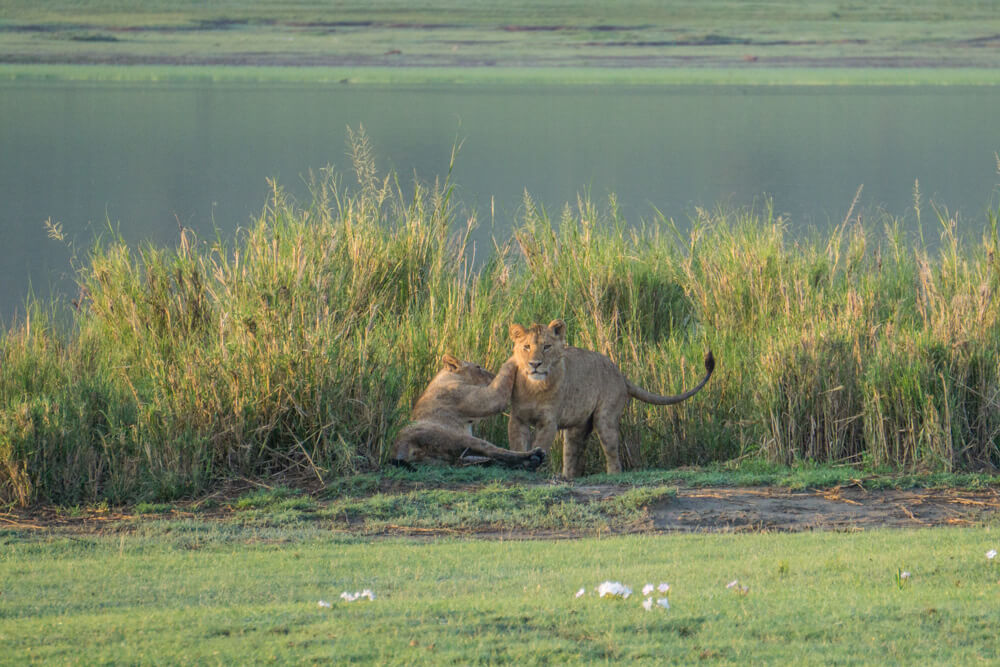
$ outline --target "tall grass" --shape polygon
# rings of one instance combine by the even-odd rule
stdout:
[[[812,460],[913,466],[950,470],[1000,463],[1000,245],[995,215],[978,243],[960,244],[954,218],[938,213],[941,241],[933,251],[919,241],[907,241],[896,219],[875,230],[850,217],[825,239],[792,241],[770,209],[700,211],[687,231],[665,221],[630,227],[611,203],[603,210],[582,199],[553,220],[527,196],[517,228],[479,267],[471,267],[468,238],[477,221],[460,216],[448,181],[412,191],[375,171],[364,132],[352,136],[355,183],[327,170],[313,176],[311,201],[300,206],[275,186],[258,220],[230,241],[204,241],[183,230],[176,248],[131,247],[117,238],[94,246],[78,272],[81,297],[75,307],[36,303],[0,340],[0,499],[8,502],[152,499],[191,493],[225,476],[291,473],[327,478],[379,466],[411,406],[446,351],[496,367],[508,356],[507,324],[566,318],[572,344],[605,352],[635,381],[656,391],[674,392],[693,384],[702,373],[701,356],[711,347],[720,364],[703,393],[676,408],[633,406],[622,426],[632,467],[695,464],[753,455],[781,462]],[[505,443],[503,419],[487,422],[485,437]],[[594,446],[590,467],[602,464]]]

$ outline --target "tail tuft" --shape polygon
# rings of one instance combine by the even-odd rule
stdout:
[[[710,374],[714,371],[715,365],[715,359],[711,351],[709,351],[706,356],[704,362],[707,373]]]

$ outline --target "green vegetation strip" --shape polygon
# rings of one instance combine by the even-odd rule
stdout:
[[[708,487],[777,487],[791,490],[828,489],[840,486],[854,486],[870,489],[945,489],[978,490],[1000,486],[1000,476],[990,473],[928,472],[904,472],[890,467],[866,468],[859,466],[807,463],[788,466],[774,464],[758,459],[739,462],[686,467],[681,469],[644,469],[613,475],[598,473],[578,479],[569,488],[598,484],[628,488],[671,485],[695,488]],[[425,490],[445,488],[475,488],[510,485],[564,484],[559,478],[547,479],[544,473],[532,473],[494,468],[433,466],[428,465],[411,472],[391,467],[376,473],[361,473],[330,480],[324,490],[316,494],[319,499],[361,498],[373,495],[384,489]],[[289,493],[301,493],[280,486],[278,490],[256,492],[268,498],[272,493],[282,498]]]
[[[226,521],[241,525],[301,527],[316,524],[355,534],[407,533],[464,534],[488,533],[505,534],[597,534],[638,530],[650,526],[649,506],[667,502],[676,495],[676,486],[642,484],[606,498],[589,499],[583,496],[570,484],[535,480],[533,484],[516,484],[495,482],[470,486],[464,484],[438,488],[423,481],[411,482],[395,479],[391,490],[355,494],[350,491],[350,479],[342,486],[336,482],[315,497],[307,495],[301,490],[282,486],[249,492],[221,506]],[[177,511],[196,516],[220,511],[220,503],[214,501],[177,504],[140,502],[133,509],[135,515],[169,515]],[[77,515],[107,511],[105,506],[77,509]],[[379,483],[379,475],[366,475],[361,477]],[[59,514],[69,516],[68,510],[60,510]]]
[[[1000,564],[984,555],[1000,543],[989,529],[937,529],[850,534],[688,535],[555,541],[364,541],[337,538],[318,530],[150,521],[117,535],[73,538],[0,531],[0,655],[12,662],[146,663],[375,662],[386,664],[501,663],[521,664],[637,661],[642,663],[950,664],[1000,661],[995,632],[1000,619]],[[645,583],[670,583],[669,609],[644,610],[640,590]],[[635,591],[628,599],[598,599],[594,589],[605,580],[623,582]],[[376,600],[343,601],[339,594],[371,589]]]
[[[538,531],[580,530],[584,531],[617,530],[640,526],[647,517],[645,510],[648,505],[666,500],[675,495],[676,489],[669,487],[641,487],[628,490],[607,500],[583,503],[574,501],[568,485],[506,487],[495,485],[472,492],[457,490],[421,490],[400,494],[378,494],[367,498],[335,501],[321,512],[339,525],[354,526],[362,522],[365,530],[378,531],[387,528],[426,528],[438,531],[447,530]]]
[[[1000,86],[1000,70],[993,68],[837,68],[815,68],[793,67],[755,69],[726,67],[700,68],[516,67],[471,68],[467,67],[300,67],[145,65],[122,66],[102,65],[22,65],[0,64],[0,83],[19,83],[164,84],[212,85],[234,84],[361,86],[526,86],[598,86],[609,85],[633,87],[678,86],[906,86]]]

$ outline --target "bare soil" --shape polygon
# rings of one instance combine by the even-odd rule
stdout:
[[[974,491],[947,489],[876,490],[851,486],[817,490],[794,490],[772,487],[679,488],[676,496],[646,508],[649,520],[613,533],[620,534],[655,534],[685,532],[751,532],[860,531],[881,528],[913,528],[943,526],[973,526],[994,522],[1000,515],[1000,489]],[[72,534],[100,534],[127,531],[138,516],[127,510],[86,509],[69,512],[52,506],[0,512],[0,529],[65,532]],[[193,511],[179,503],[167,514],[143,516],[150,518],[195,518],[208,521],[222,521],[235,517],[238,513],[225,503],[213,511]],[[587,485],[574,488],[574,499],[581,503],[606,501],[630,488],[614,485]],[[486,538],[498,536],[495,530],[477,531],[426,528],[414,529],[401,526],[385,534],[429,537],[460,534]],[[515,530],[502,532],[504,539],[574,538],[594,534],[592,529],[562,530],[555,534]]]
[[[994,489],[976,492],[949,490],[868,490],[858,487],[838,488],[825,490],[795,491],[772,488],[681,489],[675,499],[651,509],[653,528],[657,532],[692,531],[788,531],[825,530],[854,531],[887,527],[903,528],[974,525],[992,520],[1000,507],[1000,494]]]

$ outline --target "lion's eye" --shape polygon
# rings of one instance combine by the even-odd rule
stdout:
[[[550,349],[551,348],[551,344],[546,344],[543,346],[543,350],[546,351]]]
[[[530,345],[524,345],[523,348],[524,351],[530,351]]]

